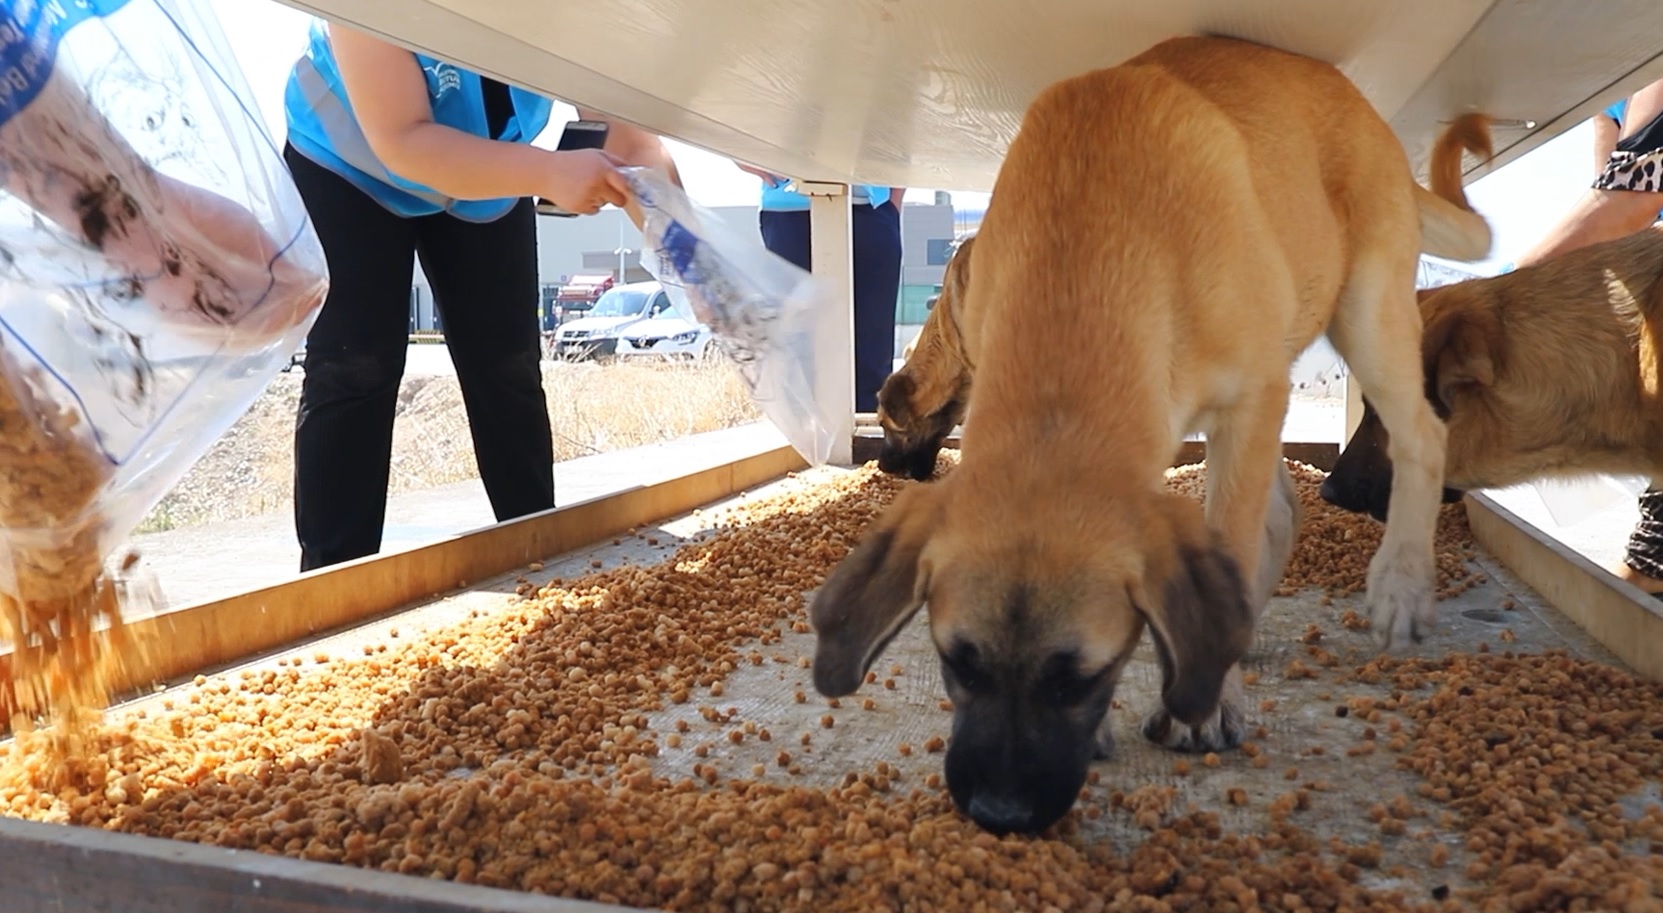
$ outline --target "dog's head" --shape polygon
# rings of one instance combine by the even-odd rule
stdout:
[[[963,421],[969,390],[971,368],[965,355],[956,316],[969,282],[970,256],[974,235],[960,242],[948,263],[941,294],[907,356],[905,365],[885,381],[878,394],[877,415],[885,437],[878,461],[880,471],[924,481],[934,474],[936,459],[949,433]]]
[[[1389,434],[1370,403],[1365,397],[1363,415],[1356,431],[1337,459],[1332,470],[1320,488],[1320,496],[1328,503],[1345,511],[1367,514],[1382,522],[1387,520],[1393,475],[1389,452]],[[1464,490],[1446,484],[1443,490],[1442,502],[1448,504],[1460,502]]]
[[[1495,381],[1497,366],[1494,344],[1502,330],[1493,312],[1443,308],[1430,313],[1423,335],[1422,349],[1425,396],[1448,430],[1443,503],[1459,503],[1465,490],[1490,486],[1466,464],[1466,455],[1477,451],[1465,440],[1474,433],[1482,434],[1480,399]],[[1388,516],[1393,473],[1389,453],[1390,435],[1366,396],[1363,417],[1319,491],[1327,503],[1351,512],[1366,513],[1383,522]]]
[[[928,480],[935,472],[937,457],[948,436],[963,419],[963,394],[955,395],[943,403],[925,405],[920,394],[920,385],[911,372],[904,368],[886,379],[878,394],[878,417],[884,436],[878,460],[879,470],[890,474],[906,476],[918,481]]]
[[[955,713],[945,765],[947,784],[957,807],[992,833],[1039,832],[1066,815],[1105,741],[1099,738],[1118,681],[1147,624],[1163,671],[1163,702],[1181,722],[1202,723],[1217,707],[1226,674],[1245,652],[1252,637],[1252,615],[1239,571],[1204,523],[1195,502],[1170,495],[1127,495],[1128,509],[1090,513],[1081,505],[1038,521],[1017,516],[1031,498],[982,498],[961,469],[940,482],[904,491],[816,593],[809,612],[817,637],[813,674],[816,690],[829,697],[852,694],[881,653],[921,606],[928,604],[930,631]]]

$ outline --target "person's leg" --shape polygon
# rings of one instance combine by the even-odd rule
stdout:
[[[763,211],[759,213],[759,227],[764,246],[770,251],[802,269],[812,271],[810,215],[807,210],[792,211]]]
[[[552,435],[541,377],[535,213],[532,201],[526,198],[504,217],[488,223],[471,223],[445,214],[418,219],[418,247],[423,268],[431,283],[466,408],[480,475],[497,520],[504,521],[554,507]]]
[[[378,552],[384,521],[396,399],[406,356],[408,304],[414,252],[413,227],[328,170],[290,149],[285,149],[286,160],[325,251],[331,281],[326,300],[307,338],[303,382],[295,434],[295,521],[303,572]]]
[[[1654,485],[1639,496],[1638,503],[1640,516],[1631,534],[1623,560],[1611,569],[1616,575],[1649,593],[1663,593],[1663,490]]]
[[[855,407],[858,412],[876,412],[878,391],[893,371],[895,354],[894,335],[902,266],[902,239],[899,210],[887,203],[876,208],[864,205],[854,207],[852,231],[854,276],[853,280],[855,321]]]

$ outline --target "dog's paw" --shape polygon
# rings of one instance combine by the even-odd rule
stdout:
[[[1113,757],[1115,746],[1115,740],[1113,732],[1113,714],[1106,712],[1095,733],[1094,754],[1094,760],[1107,760]]]
[[[1239,746],[1245,737],[1246,719],[1240,699],[1227,698],[1222,700],[1210,719],[1200,725],[1191,726],[1174,719],[1165,706],[1158,708],[1147,716],[1142,726],[1142,734],[1151,742],[1173,751],[1197,753],[1223,751]]]
[[[1431,633],[1437,619],[1437,610],[1434,598],[1435,564],[1431,554],[1401,548],[1390,555],[1382,548],[1371,561],[1367,581],[1367,601],[1372,627],[1385,650],[1402,649],[1419,642]]]

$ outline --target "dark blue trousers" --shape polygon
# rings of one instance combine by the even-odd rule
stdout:
[[[893,370],[895,326],[901,275],[902,249],[900,211],[888,202],[876,208],[864,204],[852,206],[855,411],[876,412],[878,390]],[[760,228],[763,241],[768,250],[804,269],[812,269],[810,215],[808,211],[761,211]]]

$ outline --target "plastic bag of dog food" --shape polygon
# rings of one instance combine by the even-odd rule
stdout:
[[[86,659],[88,628],[113,622],[105,559],[212,443],[245,411],[304,338],[328,287],[324,255],[298,195],[206,0],[0,0],[0,638],[24,654]],[[87,669],[56,668],[59,686]]]
[[[718,345],[737,364],[755,403],[811,466],[828,461],[838,425],[831,420],[826,404],[817,401],[814,388],[815,328],[818,316],[834,305],[824,285],[807,272],[766,249],[754,232],[738,232],[695,203],[655,170],[634,168],[625,169],[646,227],[640,262],[680,305],[684,304],[715,333]]]

